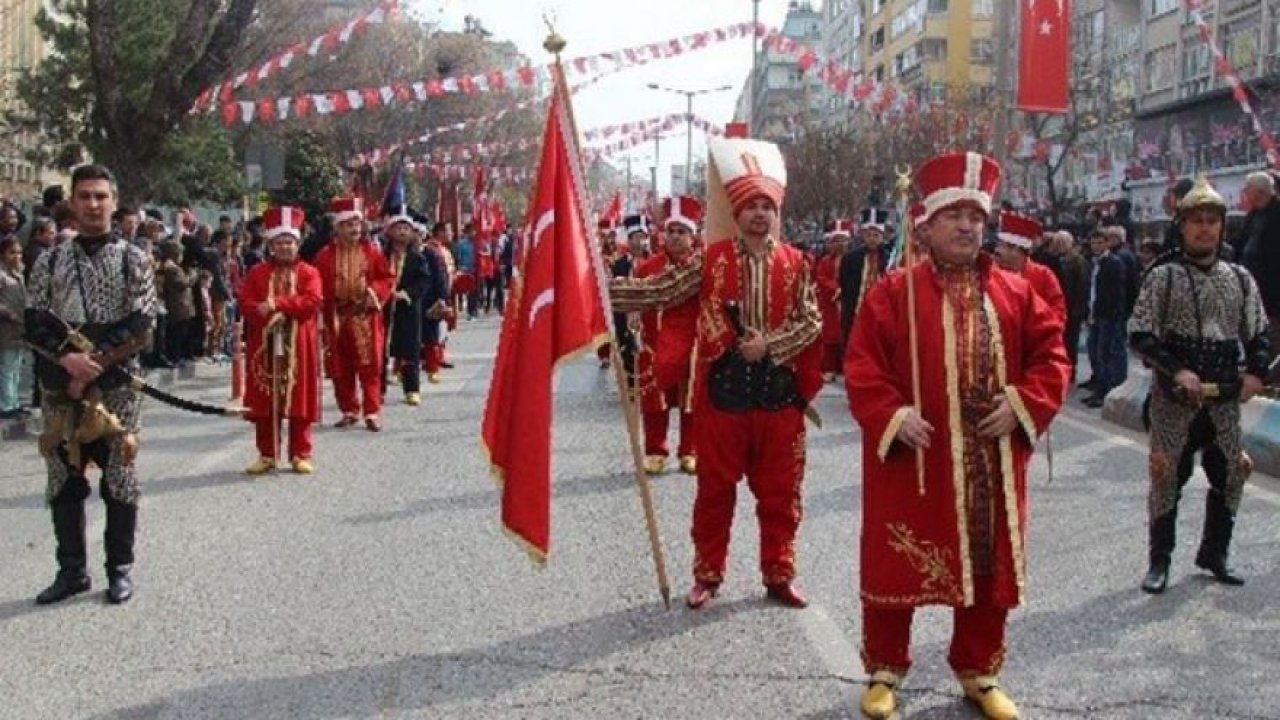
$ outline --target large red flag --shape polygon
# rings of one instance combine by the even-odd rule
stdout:
[[[621,225],[623,212],[621,191],[615,193],[609,204],[601,214],[599,219],[602,221],[608,221],[615,225]]]
[[[1070,68],[1070,0],[1021,0],[1021,35],[1019,53],[1017,109],[1029,112],[1064,114],[1068,111],[1069,101],[1068,81]]]
[[[502,486],[502,525],[540,565],[546,561],[550,543],[552,375],[558,363],[593,350],[609,337],[607,299],[602,263],[589,241],[578,172],[580,167],[566,93],[558,87],[549,108],[536,187],[529,214],[531,229],[522,252],[520,270],[504,320],[482,427],[483,440],[493,472]]]

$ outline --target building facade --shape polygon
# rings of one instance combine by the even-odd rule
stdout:
[[[20,201],[38,198],[43,187],[62,181],[64,176],[49,171],[31,160],[42,148],[42,139],[38,134],[11,126],[7,119],[14,114],[21,115],[25,108],[17,94],[18,79],[23,72],[37,68],[46,54],[46,46],[34,21],[41,6],[41,0],[10,0],[0,3],[0,197]]]
[[[824,89],[813,74],[803,72],[798,61],[793,55],[762,48],[757,61],[758,78],[754,70],[749,76],[738,99],[737,119],[749,123],[752,136],[780,143],[792,142],[809,124],[818,122],[824,113]],[[791,2],[781,32],[789,39],[814,48],[821,46],[823,17],[811,2]]]

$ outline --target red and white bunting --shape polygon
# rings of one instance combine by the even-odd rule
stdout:
[[[439,164],[427,162],[406,162],[405,169],[419,179],[423,179],[429,175],[438,179],[447,180],[462,180],[473,179],[478,170],[485,173],[486,177],[494,178],[510,184],[526,182],[531,178],[531,171],[527,168],[519,168],[511,166],[484,166]]]
[[[610,144],[592,148],[584,148],[583,152],[584,156],[590,159],[609,156],[628,150],[665,135],[673,131],[685,123],[685,116],[681,114],[668,117],[662,122],[643,129],[634,133],[630,136]],[[719,136],[723,134],[723,129],[719,125],[695,116],[691,121],[694,128],[709,136]]]
[[[856,107],[868,107],[878,118],[887,114],[912,113],[915,109],[915,99],[892,83],[881,83],[859,73],[840,68],[833,60],[825,60],[812,48],[796,41],[777,31],[760,26],[758,30],[764,37],[763,44],[766,49],[795,58],[802,72],[807,73],[816,67],[816,77],[832,92],[850,99]]]
[[[1214,58],[1216,72],[1221,75],[1231,89],[1233,98],[1250,121],[1260,144],[1266,154],[1268,165],[1273,168],[1280,168],[1280,152],[1275,141],[1252,106],[1247,89],[1237,72],[1223,52],[1202,12],[1202,0],[1185,0],[1188,13],[1197,26],[1202,39],[1208,46]]]
[[[302,94],[298,96],[222,102],[220,114],[225,125],[268,123],[313,115],[344,115],[354,111],[421,103],[450,94],[471,95],[537,87],[550,79],[549,66],[527,66],[512,70],[495,70],[466,77],[456,77],[414,82],[394,82],[384,86]],[[563,64],[567,75],[593,76],[639,66],[708,48],[715,44],[751,36],[754,30],[763,35],[764,27],[742,23],[662,42],[572,59]]]
[[[332,27],[308,42],[292,45],[257,66],[202,91],[197,99],[193,113],[207,112],[216,103],[231,103],[236,90],[246,86],[253,90],[260,83],[275,77],[290,67],[295,60],[304,55],[314,57],[323,52],[331,53],[340,45],[345,44],[362,33],[367,26],[387,23],[397,17],[400,0],[386,0],[357,18]]]

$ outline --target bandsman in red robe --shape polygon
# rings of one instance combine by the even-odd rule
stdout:
[[[245,470],[250,475],[263,475],[276,469],[283,422],[288,421],[288,456],[293,470],[301,475],[313,472],[311,426],[320,419],[320,363],[317,318],[323,302],[321,277],[316,269],[299,258],[299,247],[305,216],[301,209],[286,206],[268,209],[263,219],[263,231],[270,248],[270,259],[253,267],[244,279],[238,298],[244,317],[247,361],[245,395],[248,419],[255,425],[258,459]]]
[[[445,358],[445,343],[447,331],[452,330],[456,323],[457,311],[451,301],[445,300],[424,308],[423,325],[423,368],[427,373],[428,383],[437,384],[441,382],[439,374],[442,369],[450,367]],[[431,236],[424,245],[423,254],[431,253],[439,267],[443,269],[447,298],[454,295],[454,285],[458,274],[455,260],[449,246],[452,240],[452,227],[446,223],[438,222],[433,226]]]
[[[804,413],[822,385],[819,363],[821,324],[807,260],[800,251],[779,241],[778,228],[786,174],[782,156],[774,144],[740,139],[713,139],[710,144],[709,200],[706,234],[710,242],[699,260],[643,280],[614,279],[611,289],[616,311],[629,312],[677,305],[696,296],[698,303],[694,403],[697,422],[697,493],[693,512],[694,584],[685,601],[690,608],[703,608],[716,594],[724,578],[738,482],[744,478],[756,499],[761,542],[760,569],[768,598],[792,608],[808,604],[793,585],[796,569],[794,542],[801,518],[801,494],[806,452]]]
[[[382,308],[389,299],[395,278],[382,252],[364,233],[363,200],[353,197],[340,197],[331,202],[330,209],[334,230],[334,240],[316,255],[315,264],[321,275],[325,300],[324,317],[327,341],[327,368],[342,416],[335,427],[344,428],[358,424],[362,412],[367,430],[380,432],[381,388],[385,342]]]
[[[994,255],[997,264],[1006,271],[1023,277],[1042,300],[1052,308],[1065,323],[1067,315],[1066,301],[1057,277],[1050,268],[1031,259],[1031,252],[1043,232],[1041,224],[1033,218],[1010,211],[1002,211],[999,220],[998,242]]]
[[[908,642],[915,607],[942,604],[954,608],[954,627],[948,660],[966,695],[990,718],[1016,719],[1018,710],[998,682],[1005,655],[1006,613],[1024,601],[1027,515],[1026,470],[1036,439],[1047,429],[1063,400],[1070,368],[1062,343],[1062,320],[1021,277],[1002,271],[981,251],[984,228],[1001,171],[994,161],[972,152],[938,156],[921,167],[916,179],[923,198],[930,259],[893,274],[870,288],[855,322],[845,361],[846,386],[853,415],[863,430],[863,511],[860,578],[863,609],[863,658],[870,681],[860,703],[865,716],[884,719],[895,714],[897,687],[911,664]],[[913,281],[921,395],[914,399],[907,278]],[[923,487],[918,486],[916,448],[923,450]]]
[[[613,264],[617,260],[618,252],[616,244],[617,224],[613,219],[603,218],[598,221],[597,228],[597,239],[600,245],[601,257],[603,262],[606,275],[611,275]],[[610,369],[613,349],[612,343],[603,343],[597,350],[597,356],[601,369]]]
[[[814,278],[818,305],[822,320],[822,351],[821,368],[825,382],[832,382],[841,371],[843,334],[841,319],[841,287],[839,271],[848,243],[852,236],[852,221],[848,219],[837,219],[826,236],[826,251],[817,261],[814,268]]]
[[[699,306],[696,298],[691,297],[679,305],[644,312],[636,363],[637,382],[641,405],[645,447],[645,470],[654,476],[664,472],[669,453],[668,436],[670,411],[674,409],[680,412],[679,443],[677,453],[680,470],[689,475],[696,474],[696,458],[693,409],[693,350]],[[642,278],[657,276],[670,267],[683,267],[694,261],[694,245],[702,215],[702,206],[694,197],[667,198],[664,204],[664,226],[666,241],[662,250],[640,262],[633,277]]]

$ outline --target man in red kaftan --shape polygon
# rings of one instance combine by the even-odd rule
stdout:
[[[893,274],[869,290],[855,322],[844,364],[849,403],[864,436],[861,565],[864,664],[871,679],[860,703],[863,714],[873,718],[890,718],[896,710],[896,691],[911,662],[909,643],[914,608],[932,604],[954,607],[954,627],[948,660],[964,691],[989,719],[1016,719],[1017,709],[997,680],[1004,659],[1006,614],[1024,600],[1027,510],[1026,470],[1035,441],[1046,429],[1063,401],[1070,366],[1062,345],[1062,319],[1022,278],[998,269],[981,250],[983,231],[1001,170],[993,160],[971,152],[937,157],[922,166],[916,180],[922,195],[929,260]],[[913,391],[908,277],[914,285],[920,395]],[[917,477],[917,448],[923,453],[923,480]]]
[[[822,344],[821,367],[824,381],[832,382],[841,371],[842,356],[841,352],[844,339],[843,327],[841,321],[841,285],[839,271],[848,243],[852,237],[853,223],[848,219],[837,219],[826,236],[826,247],[823,256],[817,260],[814,269],[814,278],[817,301],[822,320]]]
[[[756,499],[760,533],[760,571],[769,598],[788,607],[804,607],[808,602],[793,586],[796,570],[794,544],[801,517],[801,491],[806,456],[805,411],[822,384],[818,363],[820,324],[808,262],[800,251],[782,243],[777,234],[786,173],[777,145],[750,140],[718,139],[711,141],[707,235],[712,240],[697,261],[650,278],[613,280],[611,288],[615,311],[628,312],[675,306],[695,297],[698,302],[694,404],[697,423],[697,493],[693,512],[694,582],[685,602],[693,609],[704,607],[715,595],[724,577],[738,482],[744,478]]]
[[[696,473],[696,459],[693,405],[693,350],[699,306],[697,299],[692,297],[679,304],[663,309],[648,310],[642,314],[639,348],[636,359],[636,371],[644,434],[646,472],[655,476],[664,472],[669,451],[668,436],[670,411],[674,409],[680,412],[678,460],[681,471],[691,475]],[[682,196],[668,199],[664,202],[664,227],[666,239],[663,249],[640,263],[635,270],[635,278],[658,276],[669,267],[684,267],[694,260],[694,249],[703,207],[694,197]]]
[[[382,308],[390,297],[395,277],[381,251],[363,232],[364,213],[362,200],[354,197],[339,197],[330,203],[330,212],[333,222],[334,240],[315,257],[315,264],[322,278],[324,298],[324,318],[327,341],[327,367],[342,416],[335,426],[343,429],[357,424],[363,410],[366,429],[380,432],[381,380],[385,349],[385,339]]]
[[[263,231],[270,248],[270,258],[252,268],[241,286],[238,301],[243,313],[247,359],[245,397],[248,419],[255,425],[258,460],[245,470],[250,475],[263,475],[275,469],[284,421],[288,420],[288,457],[293,470],[301,475],[313,472],[311,426],[320,419],[318,315],[323,301],[321,279],[316,269],[298,258],[299,245],[305,218],[301,209],[286,206],[268,209],[263,218]]]

